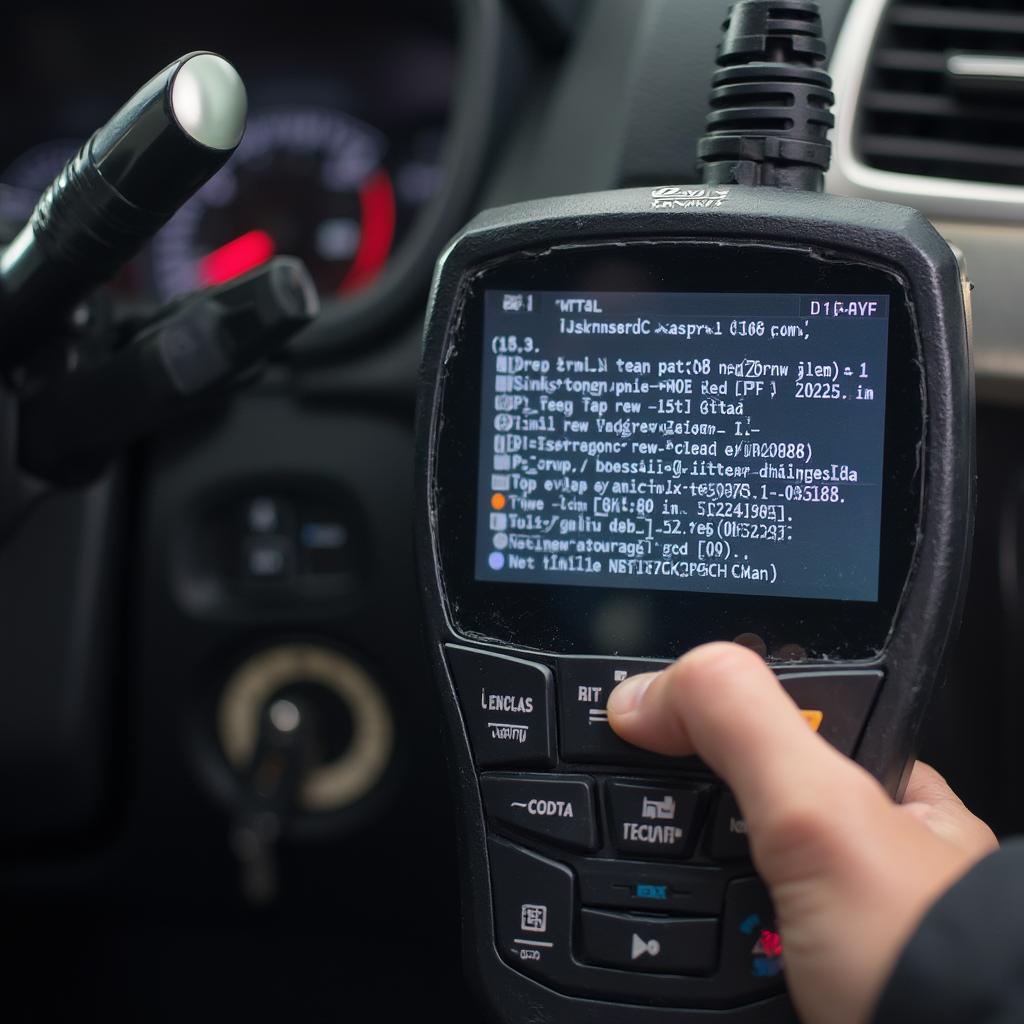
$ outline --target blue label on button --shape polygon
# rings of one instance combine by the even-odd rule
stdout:
[[[335,522],[309,522],[302,525],[300,532],[300,540],[304,547],[317,550],[336,550],[342,548],[347,541],[347,531],[342,524]]]
[[[638,898],[642,898],[658,900],[668,900],[667,885],[639,884],[635,888],[635,893]]]

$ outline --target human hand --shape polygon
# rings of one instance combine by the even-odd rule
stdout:
[[[609,722],[621,737],[637,746],[668,755],[698,754],[732,789],[745,818],[754,864],[770,890],[782,938],[788,987],[804,1024],[866,1024],[903,947],[932,903],[973,865],[999,845],[989,828],[969,812],[936,771],[920,762],[915,765],[902,805],[894,804],[875,779],[811,730],[765,663],[755,654],[734,644],[716,643],[694,649],[662,672],[633,677],[618,685],[608,700]]]

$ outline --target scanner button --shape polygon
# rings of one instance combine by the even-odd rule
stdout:
[[[740,1000],[763,996],[782,989],[783,951],[775,916],[767,891],[758,878],[746,878],[731,882],[727,890],[725,911],[722,922],[722,952],[718,978],[733,999]]]
[[[680,974],[707,974],[714,970],[717,958],[718,922],[713,919],[670,919],[611,913],[583,908],[581,912],[581,951],[583,959],[601,965],[628,970]]]
[[[582,905],[645,912],[719,916],[722,911],[727,876],[713,867],[696,867],[665,864],[649,864],[607,859],[582,859],[575,863]]]
[[[573,966],[570,944],[573,912],[573,878],[567,867],[493,837],[488,845],[494,907],[495,939],[499,953],[505,961],[524,973],[559,982]]]
[[[824,714],[821,710],[800,709],[800,713],[811,729],[815,732],[819,732],[823,720]]]
[[[606,708],[609,695],[618,682],[631,675],[659,670],[670,663],[662,662],[573,658],[564,658],[559,663],[558,686],[561,750],[563,759],[569,762],[631,766],[648,764],[679,765],[681,761],[643,751],[619,738],[611,729]]]
[[[698,830],[697,820],[705,789],[667,786],[654,782],[647,784],[611,780],[608,784],[608,796],[611,808],[611,837],[613,845],[620,853],[651,857],[683,858],[689,854]]]
[[[750,854],[746,822],[732,793],[724,789],[718,797],[708,837],[708,852],[714,860],[749,860]]]
[[[544,665],[508,656],[482,652],[474,649],[448,644],[445,648],[476,762],[481,767],[509,765],[550,765],[553,760],[552,696],[553,682],[551,671]]]
[[[483,798],[489,820],[554,844],[577,850],[592,851],[598,846],[594,809],[593,782],[585,778],[569,778],[538,775],[512,775],[490,774],[480,778]]]
[[[883,678],[881,672],[864,670],[809,673],[781,673],[779,679],[784,688],[794,700],[811,727],[841,752],[849,756],[854,754]]]

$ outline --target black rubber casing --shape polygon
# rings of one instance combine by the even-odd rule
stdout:
[[[561,246],[677,240],[718,240],[836,252],[893,271],[907,283],[918,332],[925,416],[921,451],[921,518],[915,553],[892,629],[877,662],[887,674],[855,756],[895,796],[903,789],[930,694],[942,672],[947,650],[959,620],[969,562],[974,500],[974,398],[963,275],[953,252],[922,214],[910,208],[820,194],[762,188],[693,186],[609,191],[531,202],[483,212],[456,237],[438,262],[428,314],[417,418],[416,527],[420,578],[435,675],[440,684],[453,782],[460,814],[465,961],[489,1018],[508,1022],[616,1024],[624,1020],[778,1022],[795,1020],[787,998],[778,997],[734,1010],[701,1011],[605,1002],[564,995],[518,973],[501,960],[496,949],[481,797],[464,723],[442,651],[444,641],[467,642],[448,617],[438,556],[434,467],[447,354],[458,331],[464,298],[473,275],[505,257]]]

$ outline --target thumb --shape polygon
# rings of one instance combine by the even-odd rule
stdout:
[[[754,653],[729,643],[696,648],[660,674],[625,681],[608,699],[609,723],[627,741],[666,754],[697,754],[732,788],[746,820],[753,862],[770,889],[785,947],[790,991],[803,1020],[852,1022],[865,1020],[903,945],[929,906],[978,858],[942,840],[904,809],[893,804],[873,778],[808,728],[797,708],[768,667]],[[910,792],[916,807],[951,813],[946,788],[921,772]]]
[[[777,872],[786,872],[786,858],[770,856],[771,837],[789,832],[789,826],[828,815],[836,792],[879,789],[866,773],[811,730],[768,666],[755,654],[735,644],[715,643],[694,649],[662,672],[626,680],[613,691],[608,701],[609,723],[622,738],[643,748],[670,755],[696,754],[732,788],[746,820],[755,860],[769,884],[784,881]]]
[[[982,821],[973,815],[949,786],[941,774],[929,765],[919,761],[914,765],[904,796],[903,809],[925,824],[933,833],[976,860],[997,848],[998,843],[991,829]]]

